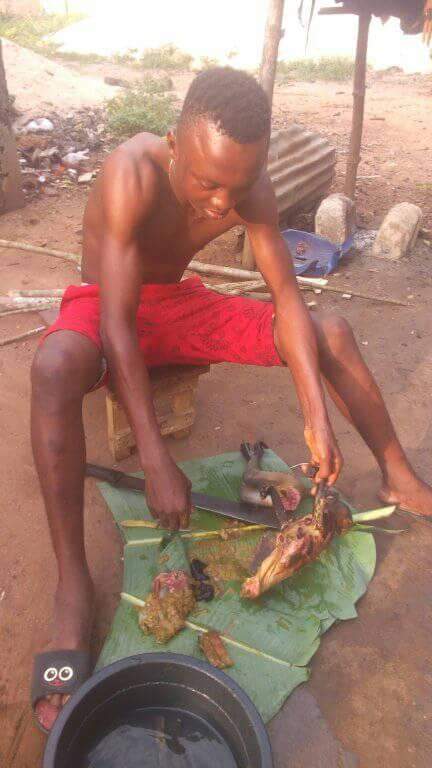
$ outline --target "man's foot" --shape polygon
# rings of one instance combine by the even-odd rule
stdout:
[[[413,472],[407,473],[405,472],[396,478],[389,479],[384,483],[379,493],[379,497],[385,504],[396,504],[401,511],[405,511],[420,518],[426,518],[432,522],[432,488],[420,479]]]
[[[93,583],[88,573],[84,572],[66,582],[59,582],[54,602],[53,633],[52,640],[44,650],[89,650],[90,637],[93,617],[94,593]],[[35,715],[43,727],[47,730],[51,729],[60,711],[70,696],[54,694],[39,700],[35,707]]]

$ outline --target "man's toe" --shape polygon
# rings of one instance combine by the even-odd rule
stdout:
[[[46,699],[42,699],[36,704],[35,711],[36,716],[42,727],[49,731],[51,730],[60,711],[60,707],[54,704]]]

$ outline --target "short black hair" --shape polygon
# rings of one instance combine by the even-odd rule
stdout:
[[[246,72],[227,67],[213,67],[198,74],[189,87],[179,119],[179,127],[183,127],[202,118],[211,120],[221,132],[240,144],[253,143],[270,134],[271,112],[268,99],[264,91],[255,78]]]

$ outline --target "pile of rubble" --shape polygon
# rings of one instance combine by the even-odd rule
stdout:
[[[27,196],[32,197],[42,191],[49,195],[56,196],[59,188],[78,184],[88,184],[96,176],[100,163],[100,154],[106,141],[105,128],[105,114],[103,108],[95,108],[91,110],[80,110],[66,116],[52,113],[47,116],[33,118],[23,117],[16,119],[13,126],[23,178],[23,186]]]

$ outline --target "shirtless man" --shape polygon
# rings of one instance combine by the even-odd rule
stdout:
[[[265,168],[270,130],[270,112],[264,92],[251,76],[228,68],[215,68],[197,76],[188,91],[176,131],[164,139],[142,132],[112,152],[90,194],[85,214],[82,277],[86,284],[69,288],[59,317],[39,348],[32,369],[32,436],[35,461],[46,507],[59,574],[55,601],[54,628],[49,650],[88,650],[92,619],[93,589],[84,549],[83,502],[85,443],[82,421],[82,398],[104,378],[107,368],[134,430],[140,464],[145,473],[148,505],[164,527],[187,526],[191,507],[189,481],[173,461],[159,433],[149,385],[148,366],[175,363],[232,362],[270,366],[286,364],[290,369],[304,418],[305,440],[318,471],[317,479],[335,483],[343,462],[326,409],[323,381],[343,414],[352,422],[376,458],[382,474],[381,499],[426,515],[432,512],[432,490],[416,476],[399,443],[380,392],[360,354],[348,322],[330,314],[309,315],[297,286],[289,253],[279,230],[275,197]],[[272,293],[273,305],[241,297],[224,297],[205,288],[197,277],[180,282],[188,261],[210,241],[237,224],[246,227],[258,266]],[[38,721],[49,730],[65,699],[45,688],[34,704]]]

